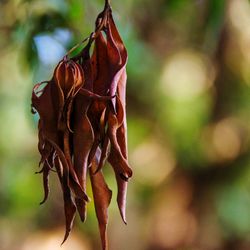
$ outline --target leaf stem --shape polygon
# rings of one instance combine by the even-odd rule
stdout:
[[[105,8],[110,6],[110,0],[105,0]]]

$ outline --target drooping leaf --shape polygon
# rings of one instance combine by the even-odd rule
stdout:
[[[98,220],[103,249],[108,250],[107,232],[108,216],[108,207],[110,203],[112,194],[105,181],[102,170],[106,160],[110,163],[114,171],[118,188],[117,201],[122,219],[126,224],[126,197],[128,181],[133,174],[128,162],[127,147],[126,99],[126,74],[127,52],[114,22],[110,6],[106,0],[105,8],[97,17],[95,30],[90,36],[86,45],[80,53],[71,58],[66,54],[56,67],[52,79],[44,86],[45,82],[35,85],[32,94],[32,109],[33,113],[37,111],[40,117],[38,127],[38,149],[41,155],[40,165],[42,165],[41,173],[43,174],[44,196],[42,203],[46,202],[49,192],[49,171],[56,171],[63,191],[65,222],[65,234],[63,242],[67,239],[72,228],[77,209],[82,221],[85,221],[87,212],[86,206],[89,199],[86,193],[86,184],[89,171],[96,213]],[[92,55],[90,53],[92,45],[94,47]]]

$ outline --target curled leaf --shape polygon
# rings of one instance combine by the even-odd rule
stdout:
[[[132,176],[132,170],[129,165],[127,150],[126,98],[126,74],[127,52],[114,22],[109,1],[106,1],[105,8],[97,17],[95,31],[84,41],[88,41],[85,47],[75,56],[69,59],[69,54],[65,55],[55,68],[51,80],[36,84],[32,91],[32,113],[38,112],[39,116],[38,129],[38,149],[41,156],[39,166],[43,166],[40,171],[43,176],[44,198],[41,204],[47,200],[49,193],[49,175],[51,171],[56,171],[63,194],[65,221],[65,235],[62,244],[66,241],[72,228],[75,215],[77,210],[82,221],[86,220],[88,198],[86,186],[89,173],[102,244],[104,250],[108,249],[107,233],[108,215],[108,208],[111,200],[112,194],[105,181],[102,170],[107,160],[113,168],[118,188],[117,201],[122,219],[126,224],[126,198],[128,181]],[[76,48],[75,46],[70,52]]]

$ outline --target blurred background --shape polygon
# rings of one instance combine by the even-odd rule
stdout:
[[[104,167],[107,181],[114,194],[109,213],[109,232],[110,250],[250,250],[250,5],[248,0],[112,0],[114,16],[129,53],[127,95],[129,161],[135,173],[129,184],[127,208],[128,226],[123,225],[116,204],[116,184],[110,166]],[[34,83],[50,79],[55,65],[70,48],[88,36],[93,29],[96,16],[103,8],[103,0],[0,0],[0,7],[0,250],[73,250],[100,250],[99,234],[92,201],[88,207],[88,219],[83,225],[77,216],[71,236],[64,245],[60,247],[64,232],[64,221],[62,196],[57,178],[53,172],[50,179],[51,193],[47,202],[39,207],[39,202],[43,199],[42,176],[33,174],[38,170],[39,154],[37,148],[37,118],[30,114],[31,90]]]

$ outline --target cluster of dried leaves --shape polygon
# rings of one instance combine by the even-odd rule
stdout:
[[[102,172],[102,168],[106,160],[110,163],[114,171],[118,187],[117,202],[123,220],[126,224],[125,212],[127,181],[133,175],[128,163],[127,151],[125,99],[126,89],[126,74],[127,52],[113,20],[111,8],[107,1],[104,9],[97,17],[95,30],[90,36],[86,45],[78,55],[72,58],[67,55],[59,62],[50,81],[39,83],[34,86],[32,94],[32,111],[39,113],[38,135],[39,139],[38,148],[41,155],[41,162],[42,168],[44,191],[45,195],[42,204],[46,201],[49,191],[48,179],[50,171],[56,171],[63,191],[64,207],[66,222],[66,230],[63,242],[66,240],[71,230],[77,210],[83,222],[86,218],[86,206],[89,199],[86,193],[86,180],[89,173],[93,194],[96,213],[98,219],[103,249],[107,249],[107,235],[106,231],[108,219],[108,207],[110,203],[112,194],[106,183]],[[93,53],[89,52],[93,44]]]

